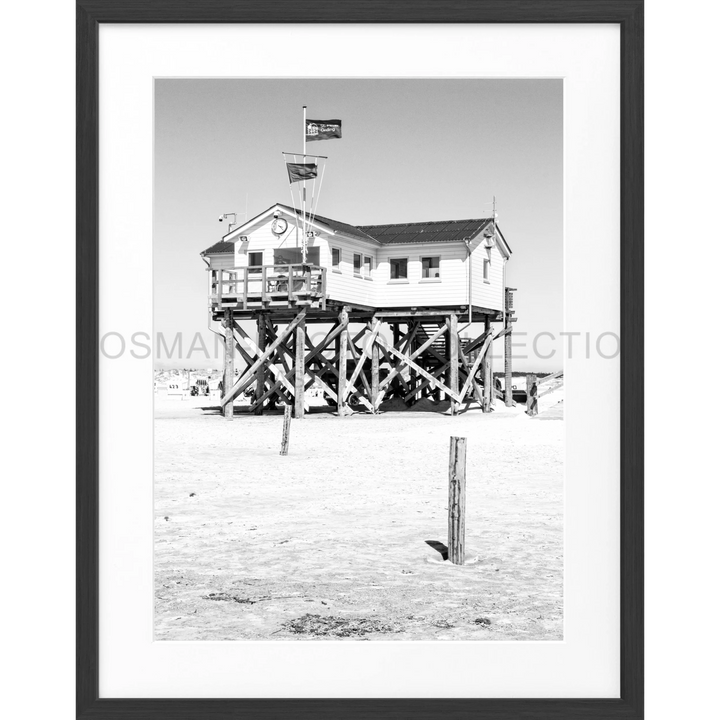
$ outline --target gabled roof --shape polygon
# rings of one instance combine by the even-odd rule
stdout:
[[[318,215],[311,215],[306,212],[306,217],[309,217],[333,230],[352,236],[365,241],[375,241],[375,238],[365,232],[361,228],[344,223]],[[302,211],[294,209],[288,206],[281,204],[277,206],[282,208],[287,212],[291,214],[295,213],[298,217],[302,217]]]
[[[432,221],[426,222],[360,226],[359,229],[378,240],[383,245],[410,243],[425,243],[460,242],[474,237],[493,221],[490,217],[481,219],[476,219],[452,221]]]
[[[454,243],[475,238],[493,222],[492,218],[486,218],[450,221],[430,221],[415,223],[408,223],[354,226],[321,216],[304,213],[312,222],[333,232],[338,232],[361,241],[384,245],[431,243]],[[234,239],[246,233],[246,228],[269,216],[278,209],[289,215],[302,216],[302,211],[277,202],[262,213],[244,223],[225,235],[221,241],[204,251],[201,255],[212,255],[234,253]],[[508,256],[511,251],[498,227],[494,227]]]
[[[248,229],[259,222],[268,219],[278,208],[286,214],[302,217],[303,213],[281,203],[276,203],[261,213],[233,229],[221,239],[225,242],[233,242],[241,236],[248,234]],[[312,223],[332,232],[341,232],[362,241],[378,244],[376,240],[354,226],[324,217],[310,214],[306,212],[305,215]]]
[[[203,255],[209,255],[230,254],[234,254],[234,243],[232,242],[220,241],[207,249],[200,254]]]

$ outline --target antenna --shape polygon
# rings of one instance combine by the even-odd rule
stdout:
[[[222,222],[230,216],[233,216],[233,221],[229,223],[228,228],[228,233],[231,232],[233,226],[237,226],[237,213],[233,212],[229,212],[231,213],[226,213],[222,214],[219,218],[219,222]]]

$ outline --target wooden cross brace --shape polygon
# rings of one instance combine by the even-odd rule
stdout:
[[[375,340],[388,350],[388,352],[397,358],[406,365],[428,380],[430,385],[434,388],[443,391],[450,397],[457,402],[461,402],[459,394],[440,381],[430,373],[415,362],[408,356],[403,354],[393,347],[387,344],[380,335]],[[378,398],[377,406],[379,406],[383,393],[381,392]]]
[[[269,369],[278,381],[275,390],[283,385],[288,394],[280,393],[282,401],[289,402],[290,397],[294,396],[294,388],[291,383],[285,381],[285,374],[281,368],[271,362],[273,355],[277,354],[282,357],[276,350],[286,347],[282,338],[277,343],[275,350],[271,350],[272,344],[263,354],[252,339],[237,323],[233,322],[235,332],[246,342],[250,349],[250,354],[245,350],[237,339],[235,344],[240,353],[248,364],[248,368],[238,380],[242,380],[249,375],[249,370],[258,358],[264,358],[252,373],[254,379],[257,375],[257,371],[263,364]],[[251,407],[252,411],[273,393],[265,393],[262,398],[255,401]],[[278,341],[278,336],[271,330],[273,338]]]
[[[255,380],[256,372],[267,360],[284,340],[290,336],[297,326],[305,318],[306,312],[304,308],[300,312],[276,339],[255,361],[224,395],[221,399],[221,406],[223,407],[233,400]]]
[[[305,388],[310,387],[316,380],[325,393],[337,402],[337,395],[328,384],[323,381],[321,376],[330,368],[337,376],[337,371],[329,360],[321,354],[347,326],[347,323],[337,324],[316,347],[306,335],[305,344],[310,351],[305,357],[305,373],[310,379]],[[251,406],[251,411],[279,390],[280,386],[284,385],[288,390],[291,396],[294,396],[294,387],[291,381],[295,375],[295,367],[290,367],[284,374],[276,365],[279,375],[277,381],[259,398]],[[272,347],[279,351],[283,351],[293,358],[294,354],[284,342],[290,335],[287,329],[278,335],[273,330],[270,336],[275,337]],[[362,396],[354,386],[350,383],[349,388],[350,393],[358,395],[359,399],[369,410],[373,410],[372,406],[367,399]],[[318,373],[312,369],[312,365],[319,365],[321,369]],[[363,330],[354,338],[353,342],[363,335],[365,331]]]

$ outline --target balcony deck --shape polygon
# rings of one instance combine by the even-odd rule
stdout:
[[[314,265],[268,265],[239,268],[230,270],[214,269],[209,272],[209,306],[214,313],[219,313],[227,309],[250,312],[262,309],[278,309],[299,307],[312,308],[325,311],[326,305],[326,268]]]

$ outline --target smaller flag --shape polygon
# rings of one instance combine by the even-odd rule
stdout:
[[[341,120],[336,119],[330,120],[314,120],[306,119],[306,141],[312,141],[323,140],[342,137],[341,124]]]
[[[317,164],[311,163],[286,163],[290,182],[291,183],[316,178],[317,176]]]

